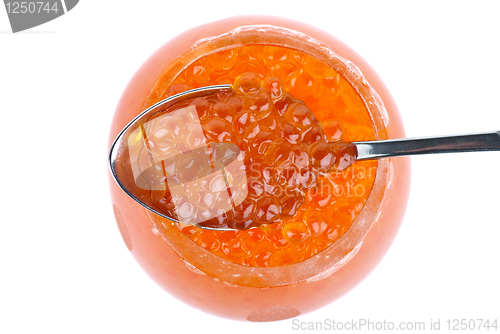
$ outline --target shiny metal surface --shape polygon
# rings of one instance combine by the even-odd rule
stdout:
[[[225,90],[231,89],[231,85],[214,85],[191,90],[174,95],[159,102],[145,110],[137,116],[118,134],[111,147],[108,159],[110,171],[114,179],[123,191],[134,200],[142,206],[158,215],[175,222],[179,222],[177,220],[153,208],[151,204],[138,198],[125,186],[128,182],[122,174],[120,178],[120,173],[118,164],[120,164],[120,151],[123,150],[123,145],[124,139],[136,129],[142,125],[150,116],[156,113],[164,111],[175,104],[193,98],[207,96]],[[199,226],[205,229],[215,229],[209,227]],[[227,229],[219,228],[216,230],[233,230],[231,229]]]
[[[377,159],[389,157],[444,153],[451,153],[485,151],[500,151],[500,131],[493,132],[447,136],[419,138],[411,138],[375,141],[353,142],[357,149],[357,160]],[[231,89],[231,85],[218,85],[199,88],[180,93],[159,102],[142,112],[129,123],[119,134],[114,141],[111,147],[108,160],[111,173],[114,179],[124,192],[142,206],[158,215],[178,223],[176,219],[156,210],[147,196],[140,196],[140,185],[136,184],[136,180],[131,180],[130,163],[127,148],[127,138],[136,130],[143,126],[153,114],[165,111],[173,105],[191,98],[207,96],[225,90]],[[197,225],[204,229],[221,230],[233,230],[229,228],[213,228]]]
[[[485,151],[500,151],[500,132],[493,131],[493,132],[447,136],[386,140],[376,141],[354,142],[358,151],[357,160],[377,159],[386,157],[405,156],[427,154],[450,153]]]

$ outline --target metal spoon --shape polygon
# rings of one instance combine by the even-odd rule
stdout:
[[[179,221],[153,204],[150,193],[154,189],[160,191],[166,187],[173,190],[177,185],[181,190],[183,182],[189,182],[195,179],[184,176],[168,174],[168,165],[176,159],[170,151],[170,156],[161,158],[157,161],[144,162],[147,168],[140,170],[135,166],[141,164],[140,147],[149,146],[143,138],[148,138],[154,122],[150,121],[151,116],[164,111],[176,104],[191,98],[207,96],[221,91],[230,90],[232,85],[218,85],[199,88],[180,93],[159,102],[142,112],[136,117],[121,131],[112,144],[109,155],[109,165],[113,177],[122,190],[138,203],[155,213],[170,220],[177,222]],[[500,131],[493,132],[447,136],[355,142],[351,143],[356,149],[357,153],[356,160],[378,159],[378,158],[427,154],[487,151],[500,151]],[[228,175],[224,170],[232,168],[237,173],[238,167],[241,163],[239,147],[234,144],[226,143],[211,144],[211,160],[201,161],[199,164],[214,165],[213,156],[223,157],[215,163],[220,165],[218,169],[220,179],[229,182]],[[202,142],[195,147],[190,147],[191,151],[177,152],[182,155],[187,153],[202,157],[206,147]],[[205,229],[232,230],[225,228],[214,228],[198,225],[201,222],[181,221],[190,224],[197,225]],[[214,168],[209,169],[201,177],[213,179]],[[214,211],[215,215],[225,208],[221,207]],[[159,121],[169,122],[164,119]],[[160,156],[163,151],[159,150]]]

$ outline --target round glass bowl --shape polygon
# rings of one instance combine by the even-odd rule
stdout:
[[[315,310],[337,299],[353,288],[369,274],[383,257],[393,241],[403,218],[408,197],[410,180],[410,164],[408,158],[379,159],[374,185],[367,201],[347,232],[325,250],[304,261],[280,267],[250,267],[237,264],[221,258],[200,247],[162,218],[147,210],[128,197],[110,177],[110,185],[114,212],[122,237],[134,257],[156,283],[183,302],[208,313],[227,318],[252,321],[270,321],[286,319]],[[110,144],[125,125],[147,107],[158,100],[160,92],[154,88],[160,83],[172,83],[176,76],[190,64],[206,55],[247,45],[275,45],[297,50],[309,54],[334,69],[356,90],[369,113],[376,139],[404,138],[403,126],[395,103],[379,77],[363,59],[339,40],[325,32],[305,24],[282,18],[245,16],[231,18],[194,28],[169,41],[151,56],[136,73],[123,93],[114,116],[110,136]]]

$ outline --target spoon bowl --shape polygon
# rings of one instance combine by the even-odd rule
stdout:
[[[187,106],[169,113],[168,109],[190,99],[207,96],[223,91],[231,91],[232,85],[216,85],[189,90],[164,99],[139,114],[121,131],[112,144],[109,155],[109,165],[113,178],[124,192],[138,203],[158,215],[175,222],[196,225],[204,229],[223,230],[236,230],[231,227],[222,227],[218,224],[217,217],[224,215],[243,202],[247,195],[244,153],[236,143],[228,142],[215,143],[208,141],[194,108]],[[328,144],[335,153],[333,161],[325,167],[325,172],[330,168],[343,169],[348,168],[354,161],[412,155],[485,151],[500,151],[500,131],[493,132],[448,136],[420,138],[354,142],[350,143],[336,142]],[[184,142],[182,148],[173,148],[181,131],[189,131],[189,140]],[[203,209],[202,218],[192,219],[190,213],[195,209]],[[257,226],[242,224],[237,229],[249,229]],[[191,190],[187,192],[184,187],[188,185]],[[165,202],[165,197],[171,201]]]

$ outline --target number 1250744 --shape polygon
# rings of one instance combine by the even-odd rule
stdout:
[[[9,2],[5,3],[6,9],[9,14],[44,13],[48,13],[52,12],[55,13],[63,9],[58,8],[58,2],[52,2],[54,3],[40,1],[38,2]]]

